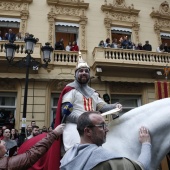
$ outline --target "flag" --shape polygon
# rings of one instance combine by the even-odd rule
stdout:
[[[165,98],[170,97],[170,83],[168,82],[164,82],[156,81],[155,84],[155,91],[156,99],[159,100],[157,99],[161,99]]]
[[[162,81],[164,82],[156,81],[155,84],[155,95],[157,100],[165,98],[170,97],[170,82]],[[170,159],[168,159],[169,157],[168,155],[162,160],[161,165],[160,164],[162,170],[170,169]],[[170,153],[169,154],[170,156]]]

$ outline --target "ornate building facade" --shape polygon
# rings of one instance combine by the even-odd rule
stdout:
[[[154,82],[160,80],[165,80],[163,69],[165,66],[169,66],[170,60],[170,53],[159,53],[155,50],[162,42],[170,44],[170,15],[169,2],[161,0],[145,0],[141,1],[137,0],[63,0],[0,0],[0,30],[3,38],[8,29],[12,29],[17,34],[19,31],[23,37],[27,31],[39,39],[32,56],[37,60],[43,62],[41,58],[41,47],[46,42],[50,42],[53,47],[60,38],[64,39],[65,47],[69,41],[77,41],[80,50],[82,54],[83,59],[87,61],[91,68],[91,75],[90,86],[96,89],[99,93],[101,97],[105,94],[109,94],[110,102],[120,101],[123,105],[123,113],[131,109],[153,101],[155,100],[155,93]],[[53,120],[57,106],[57,102],[60,92],[66,84],[74,80],[74,74],[78,53],[76,52],[60,51],[54,50],[52,57],[47,69],[41,68],[37,70],[30,69],[28,93],[27,118],[27,125],[33,120],[41,127],[44,125],[49,127]],[[4,114],[14,113],[16,122],[15,126],[18,130],[21,126],[23,108],[25,69],[11,66],[5,59],[4,45],[8,41],[2,40],[0,44],[0,112]],[[152,51],[142,51],[129,49],[102,48],[97,46],[101,40],[119,38],[125,35],[130,39],[130,41],[136,44],[140,43],[145,44],[146,40],[152,45]],[[25,56],[24,51],[24,41],[16,41],[20,48],[16,52],[14,60],[16,61]],[[112,117],[106,117],[106,121],[111,121]],[[163,74],[158,76],[157,72]],[[3,124],[4,118],[0,123]]]
[[[117,1],[101,0],[97,3],[92,1],[74,0],[22,0],[6,1],[0,0],[0,29],[3,35],[12,27],[15,33],[21,32],[22,36],[27,32],[31,33],[38,37],[39,41],[36,45],[35,50],[33,55],[37,60],[41,61],[40,47],[46,42],[50,42],[52,46],[63,36],[65,36],[64,40],[65,44],[72,39],[77,41],[83,57],[89,63],[92,72],[90,85],[98,90],[101,96],[107,92],[112,100],[120,100],[124,98],[135,98],[134,101],[138,103],[134,107],[151,102],[155,100],[154,87],[154,81],[164,79],[164,76],[158,76],[156,72],[163,69],[169,62],[169,53],[156,53],[156,48],[163,40],[169,42],[170,14],[169,7],[169,3],[160,1],[147,3],[136,1],[133,2],[129,0],[123,1]],[[28,104],[28,122],[34,119],[41,125],[49,125],[52,120],[52,95],[59,94],[64,85],[74,79],[74,72],[78,54],[76,52],[58,51],[54,50],[51,61],[47,69],[40,68],[37,70],[31,70],[30,76]],[[25,70],[9,66],[5,59],[4,44],[7,42],[3,40],[1,42],[1,50],[0,54],[2,66],[0,70],[1,84],[1,93],[15,93],[15,107],[16,127],[19,128],[22,115],[23,94]],[[108,38],[112,40],[117,34],[124,35],[128,35],[132,42],[136,44],[140,43],[144,44],[147,39],[152,46],[152,52],[133,50],[127,50],[107,48],[98,48],[99,41]],[[23,41],[16,41],[16,43],[21,45],[15,56],[16,61],[24,56]]]
[[[65,47],[69,41],[77,41],[80,50],[82,54],[83,59],[87,61],[91,68],[91,78],[89,84],[98,91],[101,97],[105,94],[109,94],[110,102],[120,101],[123,105],[123,113],[129,110],[155,100],[155,90],[154,85],[155,81],[165,81],[163,69],[166,65],[168,68],[170,61],[170,53],[160,53],[156,52],[156,48],[162,43],[166,43],[170,45],[170,15],[169,2],[161,0],[142,0],[144,1],[136,0],[62,0],[0,0],[0,29],[2,38],[9,29],[13,29],[16,35],[19,31],[23,37],[27,32],[32,34],[39,39],[32,56],[38,61],[43,62],[41,58],[41,47],[46,42],[50,42],[53,47],[60,38],[64,38]],[[78,53],[76,52],[60,51],[54,50],[49,64],[47,69],[41,68],[35,70],[30,68],[28,92],[27,117],[27,125],[33,120],[41,127],[44,125],[49,127],[53,120],[57,106],[58,97],[61,91],[66,84],[74,80],[74,74]],[[15,127],[20,130],[23,110],[23,104],[25,80],[25,69],[12,66],[5,60],[5,46],[6,40],[0,40],[0,112],[7,117],[11,111],[15,116]],[[143,51],[128,49],[102,48],[98,46],[99,42],[108,38],[112,39],[126,36],[135,44],[141,43],[144,45],[147,40],[152,46],[152,51]],[[20,48],[16,51],[14,61],[20,60],[24,55],[24,41],[17,41],[15,42]],[[2,126],[5,120],[1,116],[0,125]],[[106,117],[106,121],[111,121],[113,117]]]

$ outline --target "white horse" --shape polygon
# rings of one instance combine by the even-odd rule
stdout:
[[[160,165],[161,161],[170,150],[170,98],[165,98],[167,99],[158,100],[154,102],[150,103],[134,109],[126,113],[120,117],[112,121],[109,125],[109,133],[108,131],[106,142],[103,147],[133,160],[137,160],[140,153],[141,145],[138,140],[139,128],[143,126],[147,127],[150,131],[152,143],[152,153],[151,166],[150,170],[156,170],[159,165]]]

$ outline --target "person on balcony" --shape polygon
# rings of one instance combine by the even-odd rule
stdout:
[[[163,51],[164,53],[164,46],[165,45],[161,44],[156,48],[156,52],[162,53]]]
[[[118,39],[114,38],[111,45],[111,48],[118,48],[117,40]]]
[[[24,37],[21,36],[21,32],[18,32],[16,35],[16,41],[24,41]]]
[[[71,41],[70,43],[69,41],[68,44],[66,47],[66,51],[72,51],[70,50],[72,46],[72,45]]]
[[[138,47],[137,45],[136,50],[143,50],[143,48],[142,43],[138,43]]]
[[[150,51],[152,51],[152,47],[149,43],[149,41],[145,41],[145,45],[143,46],[143,50]]]
[[[16,40],[16,36],[13,32],[12,29],[9,29],[9,31],[5,36],[5,40],[9,40],[10,42],[14,42]]]
[[[72,46],[70,50],[71,51],[79,51],[79,48],[76,41],[73,41]]]
[[[164,46],[164,51],[168,53],[170,52],[170,46],[168,46],[168,43],[165,43]]]
[[[122,48],[125,49],[132,49],[132,42],[128,40],[128,37],[126,36],[125,35],[121,44]]]
[[[27,32],[26,31],[24,39],[29,37],[29,33]]]
[[[111,47],[110,38],[107,38],[104,44],[106,48],[110,48]]]
[[[104,42],[102,39],[99,43],[98,47],[105,47]]]
[[[58,42],[56,42],[55,46],[55,50],[65,50],[64,44],[63,40],[64,41],[62,37]]]

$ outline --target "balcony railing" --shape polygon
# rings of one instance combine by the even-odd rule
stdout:
[[[71,52],[57,50],[53,50],[55,51],[52,53],[51,63],[49,64],[58,65],[66,65],[75,66],[77,62],[78,56],[78,52],[74,52],[70,51]],[[16,51],[15,54],[15,60],[19,59],[20,58],[25,56],[25,42],[23,41],[17,41],[13,42],[19,47]],[[32,57],[36,59],[41,60],[41,43],[37,43],[35,46],[34,51],[32,55]],[[10,42],[6,41],[0,41],[0,58],[5,60],[5,44]]]
[[[66,65],[64,64],[74,65],[74,67],[77,62],[78,56],[78,52],[68,51],[70,52],[66,51],[55,50],[53,53],[54,63],[62,64],[63,66],[63,64]]]
[[[94,52],[93,50],[93,55],[95,62],[101,62],[120,63],[134,64],[149,65],[155,65],[164,66],[169,63],[170,63],[170,53],[163,53],[153,52],[142,50],[134,50],[122,49],[104,48],[95,47]]]
[[[24,57],[25,57],[26,53],[25,55],[25,42],[23,41],[15,41],[14,43],[19,47],[16,51],[15,53],[15,57],[16,61],[18,57],[18,59]],[[41,60],[41,52],[40,47],[41,49],[41,44],[39,43],[38,42],[35,46],[34,51],[32,55],[32,57],[36,59]],[[5,51],[5,44],[9,43],[9,41],[3,41],[5,40],[1,41],[0,42],[0,55],[1,59],[3,56],[5,60],[5,54],[6,56]]]

